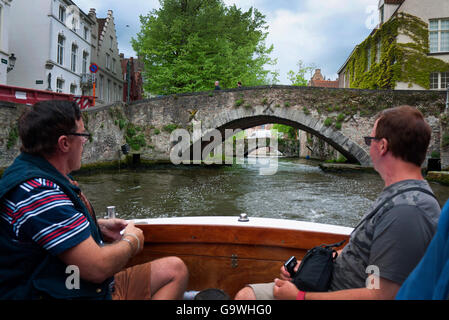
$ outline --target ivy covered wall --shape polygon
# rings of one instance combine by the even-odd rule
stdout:
[[[429,37],[428,24],[417,17],[404,13],[400,13],[382,25],[382,27],[374,32],[363,42],[357,46],[347,63],[345,73],[351,88],[370,89],[395,89],[399,82],[407,83],[410,88],[415,84],[425,89],[430,89],[430,73],[435,72],[449,72],[449,64],[439,59],[429,56]],[[408,40],[408,42],[398,41],[399,38]]]

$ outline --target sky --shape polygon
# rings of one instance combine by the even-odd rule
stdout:
[[[223,0],[226,5],[235,5],[245,11],[252,7],[256,8],[265,15],[269,34],[266,41],[267,46],[273,45],[274,49],[271,55],[272,59],[277,59],[277,64],[274,68],[279,74],[280,84],[290,84],[287,75],[289,70],[297,71],[297,64],[300,59],[307,66],[313,65],[321,70],[326,79],[336,80],[338,70],[344,63],[356,45],[362,42],[371,32],[376,25],[378,20],[377,5],[379,0],[238,0]],[[106,18],[108,10],[113,10],[120,52],[124,53],[126,57],[135,56],[130,41],[140,30],[139,15],[147,15],[151,10],[160,8],[159,0],[73,0],[87,14],[90,8],[96,8],[97,18]]]

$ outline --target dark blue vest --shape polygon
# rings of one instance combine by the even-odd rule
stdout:
[[[94,284],[80,279],[80,289],[68,289],[65,282],[72,273],[66,273],[67,266],[57,257],[52,255],[34,243],[25,243],[14,241],[12,231],[6,221],[0,219],[0,299],[37,299],[46,298],[69,299],[111,299],[109,287],[114,278],[110,278],[101,284]],[[33,178],[44,178],[57,184],[73,203],[76,210],[84,214],[90,225],[91,234],[94,240],[100,245],[103,241],[102,236],[93,218],[79,197],[79,188],[73,185],[44,158],[22,153],[4,173],[0,182],[0,200],[10,191],[22,183]]]

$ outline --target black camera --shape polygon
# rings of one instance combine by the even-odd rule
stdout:
[[[291,277],[293,278],[296,272],[294,270],[297,264],[297,258],[296,260],[295,256],[293,256],[289,258],[284,264],[285,269],[289,272]]]

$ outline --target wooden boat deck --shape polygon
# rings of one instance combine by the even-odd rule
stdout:
[[[190,274],[188,290],[194,290],[198,291],[209,288],[218,288],[227,292],[232,299],[237,291],[249,283],[270,282],[279,275],[280,266],[291,256],[301,259],[308,249],[318,245],[338,242],[348,238],[353,229],[344,227],[288,220],[260,218],[250,218],[250,222],[239,222],[237,217],[190,217],[188,218],[175,218],[135,220],[136,225],[143,230],[145,238],[145,246],[142,253],[132,259],[130,265],[137,264],[168,256],[178,256],[186,263]]]

